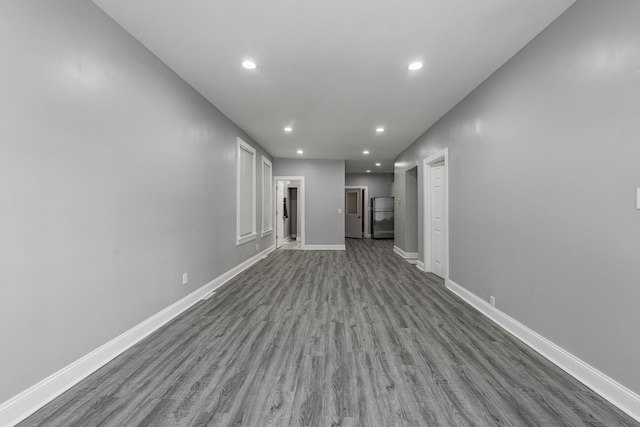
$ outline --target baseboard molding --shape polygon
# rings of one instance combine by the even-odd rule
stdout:
[[[346,246],[344,244],[342,245],[305,245],[303,249],[306,250],[346,250]]]
[[[420,270],[424,272],[426,269],[425,265],[423,261],[417,260],[416,267]]]
[[[365,234],[365,236],[363,237],[367,238],[371,238],[371,234]]]
[[[504,329],[552,362],[566,372],[590,388],[601,396],[636,420],[640,422],[640,395],[629,389],[578,358],[519,322],[492,306],[490,304],[449,279],[446,283],[447,288]]]
[[[396,246],[394,246],[394,252],[403,258],[408,262],[411,264],[416,265],[417,263],[418,253],[416,252],[406,252]]]
[[[205,297],[237,275],[251,266],[276,249],[274,245],[235,267],[149,318],[105,344],[0,405],[0,426],[13,426],[33,413],[137,343]]]

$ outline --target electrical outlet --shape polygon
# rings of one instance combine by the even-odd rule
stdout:
[[[496,305],[495,297],[494,296],[490,296],[490,305],[493,307],[497,306]]]
[[[188,273],[183,273],[182,278],[182,284],[185,285],[188,283]]]

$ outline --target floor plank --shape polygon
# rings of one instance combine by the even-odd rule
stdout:
[[[416,269],[393,253],[393,242],[367,239],[347,240],[347,251],[300,251],[278,250],[219,289],[214,297],[200,302],[18,425],[24,426],[368,426],[631,426],[637,423],[508,334],[445,289],[441,279]]]

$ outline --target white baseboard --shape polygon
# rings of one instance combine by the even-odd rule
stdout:
[[[406,252],[396,246],[394,246],[394,252],[399,255],[411,264],[416,265],[417,263],[418,253],[416,252]]]
[[[344,245],[305,245],[303,249],[306,250],[346,250],[346,246]]]
[[[517,338],[539,353],[566,372],[590,388],[601,396],[636,420],[640,422],[640,395],[624,386],[573,355],[494,307],[490,304],[449,279],[446,283],[447,288],[460,297],[486,316]]]
[[[426,271],[426,269],[425,265],[423,261],[417,260],[416,267],[422,271]]]
[[[210,295],[213,291],[275,250],[274,245],[235,267],[176,302],[105,344],[0,405],[0,426],[12,426],[18,423],[103,366],[205,297]]]
[[[371,238],[371,234],[365,234],[365,236],[363,237],[367,238]]]

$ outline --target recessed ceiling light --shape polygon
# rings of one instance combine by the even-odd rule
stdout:
[[[364,155],[368,155],[370,152],[368,150],[364,150],[363,153]]]
[[[377,129],[376,127],[376,132],[379,133],[381,133],[385,131],[386,130],[382,127],[378,127]]]
[[[301,149],[297,150],[297,154],[303,154],[303,150],[299,150]]]
[[[371,170],[366,170],[367,173],[371,173]]]
[[[286,132],[292,132],[293,128],[292,130],[292,127],[285,127],[284,130]]]
[[[244,68],[252,70],[257,68],[257,64],[254,62],[250,60],[246,60],[242,62],[242,65]]]
[[[407,67],[409,70],[414,71],[421,69],[423,66],[424,65],[420,62],[414,62],[410,64]]]
[[[381,166],[381,163],[377,162],[379,163],[375,163],[375,166],[379,166],[377,167]]]

